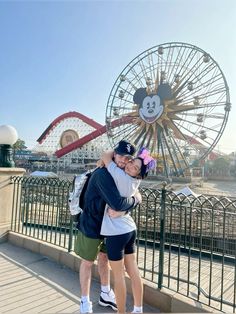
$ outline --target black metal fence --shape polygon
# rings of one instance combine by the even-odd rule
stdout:
[[[161,190],[141,188],[143,202],[131,213],[137,225],[137,259],[141,274],[146,279],[157,284],[158,288],[165,287],[178,292],[193,299],[225,312],[235,312],[236,308],[236,201],[225,197],[221,198],[200,196],[198,197],[179,195],[165,189],[165,184]],[[14,186],[12,216],[12,230],[65,248],[70,252],[73,248],[73,242],[76,231],[70,216],[68,206],[68,197],[72,182],[55,179],[47,179],[27,177],[13,177],[11,182]]]

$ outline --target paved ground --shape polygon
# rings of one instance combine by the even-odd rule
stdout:
[[[235,199],[236,189],[236,181],[210,181],[210,180],[206,182],[203,182],[203,185],[200,187],[193,187],[193,189],[195,189],[197,193],[202,194],[214,194],[222,196],[227,196],[234,197]]]
[[[68,268],[58,264],[46,257],[15,246],[7,242],[0,244],[0,313],[79,313],[79,289],[78,274]],[[98,299],[100,288],[99,282],[92,281],[92,289],[91,298],[94,304],[94,313],[107,313],[113,311],[102,307],[98,304]],[[150,313],[157,313],[159,310],[144,304],[144,311]],[[127,303],[127,311],[132,310],[132,301],[131,296],[128,296]]]

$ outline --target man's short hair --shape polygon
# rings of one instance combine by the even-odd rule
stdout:
[[[125,140],[121,140],[115,148],[114,150],[115,152],[116,153],[123,156],[131,156],[129,157],[133,156],[136,150],[134,146],[135,145],[133,145],[127,141]]]

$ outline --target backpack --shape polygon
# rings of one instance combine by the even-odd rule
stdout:
[[[79,175],[74,176],[73,182],[72,185],[72,190],[69,194],[68,202],[69,206],[70,213],[74,221],[78,221],[79,216],[83,210],[84,208],[84,197],[88,184],[90,178],[94,170],[95,169],[93,169]]]

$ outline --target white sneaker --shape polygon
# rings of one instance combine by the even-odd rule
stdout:
[[[92,304],[92,302],[90,301],[81,301],[80,306],[80,313],[93,313]]]
[[[115,295],[112,289],[108,292],[104,292],[102,291],[100,295],[99,303],[101,306],[108,307],[108,306],[112,308],[115,311],[117,311],[117,307],[116,302]]]

